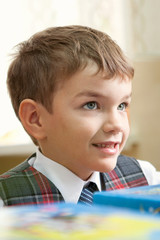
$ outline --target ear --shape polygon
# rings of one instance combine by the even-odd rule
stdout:
[[[24,128],[28,133],[36,139],[39,140],[41,140],[45,138],[45,132],[43,126],[41,122],[41,117],[40,104],[31,99],[26,99],[21,102],[19,110],[19,117]]]

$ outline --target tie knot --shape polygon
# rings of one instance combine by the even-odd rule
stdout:
[[[92,182],[90,182],[86,188],[93,193],[96,191],[98,191],[98,187],[97,187],[96,183]],[[85,187],[84,186],[84,188],[85,188]]]
[[[93,199],[93,193],[96,191],[98,191],[97,185],[95,183],[91,182],[86,186],[84,187],[82,191],[78,202],[84,203],[84,204],[88,205],[92,205]]]

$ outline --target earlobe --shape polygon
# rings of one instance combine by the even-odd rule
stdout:
[[[43,125],[41,122],[41,112],[38,103],[31,99],[26,99],[21,102],[19,110],[19,117],[23,126],[28,133],[32,136],[38,140],[40,140],[44,138],[45,136],[44,132]]]

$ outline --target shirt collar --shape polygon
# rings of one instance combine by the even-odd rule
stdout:
[[[54,161],[46,157],[40,152],[38,148],[37,147],[36,156],[37,157],[29,159],[29,164],[44,175],[58,188],[62,195],[66,203],[67,202],[77,203],[84,185],[91,181],[97,184],[98,189],[101,190],[100,180],[100,176],[99,172],[93,172],[93,173],[90,178],[86,181],[84,181],[65,167]]]

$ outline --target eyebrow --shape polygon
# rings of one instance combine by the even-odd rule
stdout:
[[[84,91],[86,92],[81,92],[76,95],[75,97],[79,97],[83,96],[90,97],[94,97],[99,98],[97,97],[102,98],[106,98],[106,96],[100,93],[93,91]],[[131,93],[126,95],[126,96],[123,97],[123,99],[127,99],[131,98],[132,95],[132,91]]]
[[[86,92],[81,92],[76,95],[76,97],[86,96],[89,97],[87,96],[92,97],[103,97],[103,95],[97,92],[93,91],[84,91]]]

